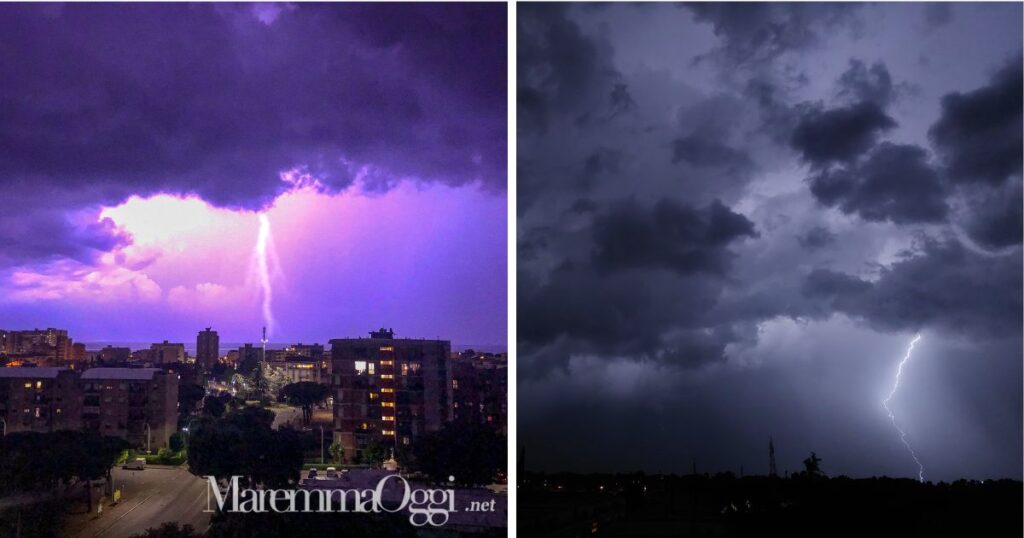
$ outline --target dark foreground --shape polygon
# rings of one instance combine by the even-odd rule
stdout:
[[[1022,536],[1024,488],[1018,480],[958,481],[952,483],[922,484],[914,480],[882,478],[859,479],[798,476],[791,478],[757,476],[737,478],[728,473],[716,475],[547,475],[527,474],[521,479],[518,497],[518,529],[522,536],[553,537],[598,536],[809,536],[855,535],[868,536]]]

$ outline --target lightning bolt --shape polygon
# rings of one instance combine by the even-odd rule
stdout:
[[[921,338],[921,334],[917,334],[911,341],[904,356],[898,366],[893,387],[888,396],[882,401],[882,405],[900,437],[901,441],[919,467],[919,481],[923,483],[923,476],[924,468],[906,438],[905,432],[901,429],[897,423],[893,412],[888,405],[898,389],[903,368],[910,358],[915,345]]]
[[[256,254],[259,279],[262,290],[262,315],[266,326],[270,333],[274,332],[275,322],[272,311],[272,288],[268,254],[272,240],[270,222],[265,213],[260,213],[259,218],[259,229],[256,246]]]

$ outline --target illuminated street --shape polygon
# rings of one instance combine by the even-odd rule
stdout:
[[[130,471],[114,468],[113,475],[115,488],[121,488],[123,497],[118,506],[109,506],[109,501],[104,505],[102,515],[90,514],[81,514],[69,517],[65,532],[69,536],[84,537],[127,538],[148,528],[156,527],[165,522],[174,521],[182,525],[190,524],[201,532],[208,527],[211,515],[202,511],[206,509],[206,483],[188,472],[185,467],[164,467],[148,466],[144,471]]]

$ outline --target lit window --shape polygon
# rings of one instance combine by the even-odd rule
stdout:
[[[383,366],[391,366],[393,365],[393,361],[391,360],[383,360],[379,363]]]
[[[401,375],[405,376],[408,375],[409,367],[410,366],[406,363],[402,363],[401,368]]]
[[[394,389],[393,388],[385,387],[383,389],[382,387],[380,393],[393,393],[394,391]]]
[[[395,435],[395,431],[393,430],[382,430],[382,434],[386,436],[393,436]]]
[[[364,361],[354,361],[355,370],[358,374],[362,374],[366,372],[367,368],[367,363]]]
[[[458,380],[454,379],[452,381],[452,388],[454,389],[458,389]]]
[[[379,351],[384,352],[390,352],[394,350],[392,346],[385,346],[379,348]]]
[[[395,403],[393,402],[382,402],[381,405],[382,407],[393,408],[395,407]]]
[[[395,417],[393,416],[382,416],[382,420],[385,421],[389,421],[393,422],[395,419]]]
[[[410,438],[407,436],[403,436],[402,441],[403,444],[405,445],[409,445],[410,443]]]
[[[31,382],[27,382],[29,383],[25,383],[24,387],[27,388],[31,388],[32,386]]]
[[[377,399],[379,395],[376,393],[370,393],[369,396],[371,400]]]
[[[42,381],[37,381],[36,384],[36,388],[38,389],[42,388]]]
[[[381,374],[381,379],[392,379],[394,378],[393,374]]]
[[[363,430],[367,430],[368,428],[368,424],[364,422],[364,423],[361,424],[361,429]]]
[[[369,363],[368,364],[368,373],[372,376],[375,372],[375,363],[371,362]]]

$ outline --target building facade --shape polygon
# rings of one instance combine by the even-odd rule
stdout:
[[[427,432],[439,430],[445,422],[452,420],[451,373],[449,369],[450,342],[441,340],[395,339],[393,331],[383,329],[369,333],[371,338],[331,339],[331,380],[334,402],[334,439],[344,450],[346,461],[361,461],[364,448],[371,442],[382,442],[393,447],[410,444],[419,436]]]
[[[178,375],[156,368],[92,368],[82,373],[80,383],[82,398],[82,430],[94,431],[103,435],[122,437],[138,448],[155,450],[167,445],[170,435],[177,430]]]
[[[507,432],[507,354],[480,353],[468,351],[463,353],[453,354],[451,364],[452,373],[453,413],[455,420],[488,424],[503,432]]]
[[[171,343],[165,340],[161,343],[155,343],[151,345],[149,357],[153,364],[158,365],[186,361],[186,355],[184,343]]]
[[[76,430],[80,428],[81,420],[81,399],[77,384],[79,375],[70,369],[59,367],[42,367],[16,368],[0,368],[0,429],[4,434],[22,431],[49,432],[66,429]]]
[[[197,334],[196,359],[196,364],[202,371],[207,372],[214,366],[219,358],[219,334],[208,327]]]

